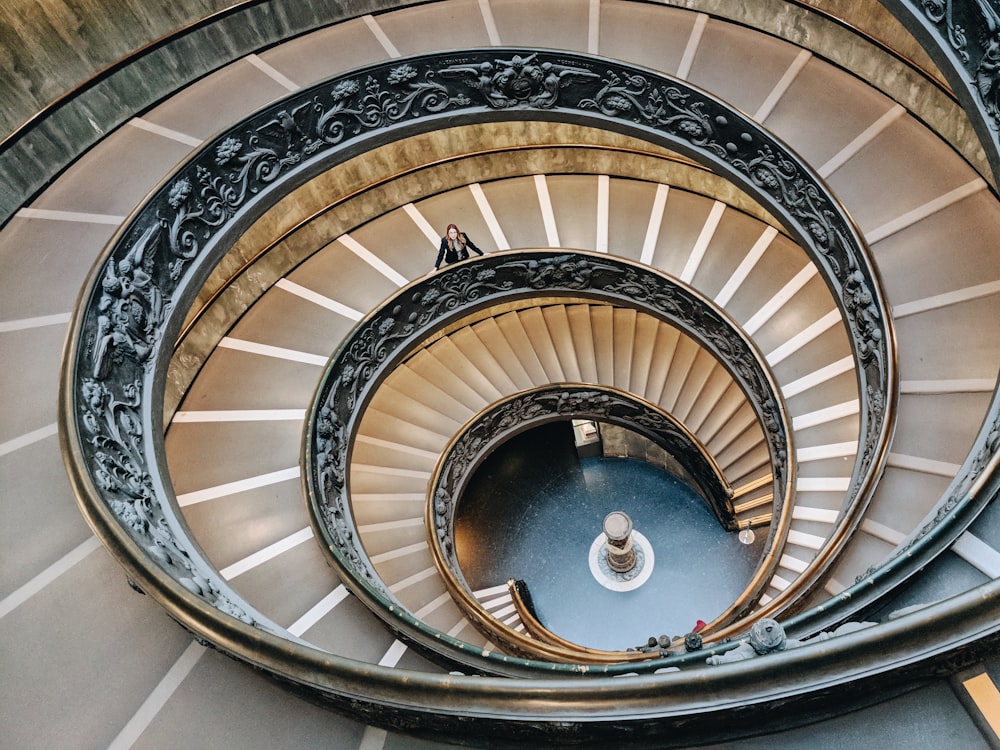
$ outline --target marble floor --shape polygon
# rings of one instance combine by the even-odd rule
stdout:
[[[761,557],[765,533],[758,533],[756,542],[747,546],[720,526],[705,503],[690,487],[661,468],[635,458],[578,457],[569,422],[546,425],[517,436],[499,448],[479,468],[459,506],[456,518],[457,550],[465,577],[473,589],[488,588],[515,577],[527,583],[539,618],[552,632],[586,647],[617,650],[644,644],[650,636],[679,636],[692,630],[699,619],[707,622],[724,610],[742,591]],[[591,548],[601,535],[604,516],[617,509],[627,512],[648,548],[651,568],[642,572],[645,581],[630,590],[616,590],[592,570]]]

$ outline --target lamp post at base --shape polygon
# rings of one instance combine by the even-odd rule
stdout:
[[[633,525],[629,516],[622,511],[613,511],[606,516],[603,523],[603,530],[606,538],[607,560],[609,567],[617,573],[626,573],[636,566],[636,554],[632,538]]]

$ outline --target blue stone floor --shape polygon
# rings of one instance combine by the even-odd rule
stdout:
[[[464,575],[473,590],[495,586],[515,577],[526,581],[540,621],[554,633],[586,647],[615,650],[641,645],[651,636],[680,636],[692,630],[699,619],[708,622],[726,609],[743,590],[760,560],[766,530],[760,530],[753,545],[740,544],[736,533],[724,531],[701,498],[682,481],[658,467],[641,460],[603,457],[578,458],[569,422],[557,422],[525,432],[500,447],[479,467],[456,512],[456,547]],[[612,510],[624,510],[653,549],[655,560],[649,580],[633,591],[613,591],[601,585],[590,572],[590,546],[601,533],[603,518]]]

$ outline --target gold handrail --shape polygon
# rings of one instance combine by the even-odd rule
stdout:
[[[621,660],[640,660],[660,657],[665,648],[646,652],[634,649],[623,652],[609,652],[582,646],[559,636],[550,630],[537,618],[532,607],[525,599],[524,595],[527,591],[527,583],[509,578],[507,585],[515,610],[526,630],[537,641],[560,647],[568,651],[575,651],[580,655],[579,661],[584,662],[589,661],[592,657],[610,653],[630,656],[630,658]],[[632,656],[637,652],[643,656]]]

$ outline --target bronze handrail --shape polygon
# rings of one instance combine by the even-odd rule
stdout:
[[[716,499],[703,498],[710,504],[729,501],[730,488],[723,474],[696,437],[660,410],[636,397],[601,385],[559,383],[519,392],[496,402],[468,421],[442,452],[430,482],[424,517],[432,559],[444,584],[459,608],[487,638],[501,644],[511,653],[542,660],[554,658],[579,664],[605,664],[652,658],[655,654],[621,656],[625,651],[611,652],[571,643],[555,635],[528,638],[495,618],[478,600],[467,583],[459,562],[454,526],[456,506],[477,466],[503,442],[528,428],[552,421],[573,418],[596,419],[624,425],[639,431],[659,444],[673,437],[682,449],[693,453],[692,459],[713,472],[699,481],[700,491]],[[760,595],[747,586],[744,597]],[[754,580],[763,580],[766,576],[758,574]]]
[[[388,96],[408,97],[415,85],[426,94],[439,93],[434,110],[403,111],[392,134],[439,127],[443,121],[492,121],[508,117],[577,118],[677,146],[737,180],[780,214],[810,252],[849,313],[863,312],[843,285],[860,283],[883,305],[869,261],[852,227],[820,181],[810,182],[809,200],[821,200],[820,213],[801,213],[802,204],[783,204],[780,191],[769,192],[770,179],[786,180],[760,152],[781,153],[782,167],[796,171],[789,188],[813,179],[812,173],[778,143],[735,111],[677,81],[613,61],[559,52],[492,49],[397,60],[352,73],[295,96],[325,97],[323,117],[311,122],[309,142],[257,141],[252,152],[240,140],[241,134],[263,128],[273,109],[256,115],[194,154],[115,237],[90,278],[70,327],[60,417],[73,484],[97,533],[128,568],[133,581],[164,603],[178,622],[225,651],[294,682],[324,699],[373,706],[396,700],[394,716],[435,704],[421,720],[448,713],[444,694],[399,698],[401,691],[415,684],[411,676],[316,652],[249,610],[198,551],[177,514],[169,479],[162,467],[162,393],[169,347],[180,328],[177,311],[184,309],[229,238],[259,216],[273,196],[305,181],[337,161],[387,135],[356,115],[362,98],[378,87]],[[419,73],[449,69],[473,59],[492,63],[514,55],[579,66],[596,77],[559,89],[560,107],[530,106],[500,111],[481,101],[482,92],[455,80],[438,89]],[[137,325],[108,338],[102,307],[114,287],[101,285],[108,274],[126,273],[142,262],[147,276],[135,294],[149,296],[148,328]],[[363,320],[364,331],[380,333],[385,349],[358,348],[351,352],[367,368],[404,339],[407,320],[393,320],[390,309]],[[860,375],[880,392],[894,381],[867,358],[874,352],[883,364],[888,354],[856,315],[849,318],[859,361],[876,368]],[[685,92],[676,118],[660,123],[644,99],[648,90]],[[362,374],[338,373],[350,384],[331,404],[338,409],[364,405],[367,382]],[[497,660],[487,665],[515,673],[581,674],[579,666],[540,665]],[[595,709],[597,696],[617,695],[623,682],[599,680],[601,685],[566,692]],[[340,443],[345,422],[340,415],[305,437]],[[350,518],[332,514],[329,544],[336,547],[350,531]],[[645,712],[650,694],[631,682],[630,716]],[[626,80],[652,87],[639,91],[624,87],[631,100],[603,96]],[[336,453],[321,481],[336,484],[345,465]],[[472,678],[446,695],[450,699],[476,694],[479,683]],[[659,707],[670,676],[648,676]],[[654,120],[636,123],[621,109],[628,100]],[[517,711],[537,709],[542,690],[527,695]],[[351,88],[360,74],[372,78],[365,92]],[[153,302],[157,292],[174,304],[169,310]],[[359,131],[334,129],[341,116]],[[877,469],[878,455],[868,461],[859,474]],[[455,281],[475,264],[468,264],[446,278]],[[123,470],[105,464],[111,450]],[[563,705],[560,716],[585,716]],[[424,629],[427,643],[444,635]],[[414,98],[395,101],[401,107],[414,106]],[[425,682],[448,692],[444,680]],[[606,112],[583,103],[604,101]],[[417,632],[422,624],[399,617]],[[364,596],[379,600],[378,586]],[[833,235],[816,234],[825,227],[836,229]],[[140,329],[149,340],[134,339]]]

